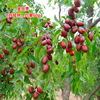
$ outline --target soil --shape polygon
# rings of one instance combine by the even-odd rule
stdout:
[[[83,100],[79,97],[75,97],[75,96],[71,91],[69,100]],[[62,94],[61,89],[59,92],[55,92],[59,95],[56,97],[56,100],[64,100],[62,98]]]

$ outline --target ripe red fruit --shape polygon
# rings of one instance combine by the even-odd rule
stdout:
[[[12,67],[12,64],[10,62],[9,67]]]
[[[61,33],[61,36],[66,37],[67,37],[67,31],[63,29]]]
[[[2,95],[0,92],[0,97],[1,99]]]
[[[78,7],[74,6],[73,5],[73,9],[77,14],[79,11]]]
[[[76,16],[74,12],[73,15],[74,16],[71,16],[73,20],[77,17]]]
[[[70,52],[70,56],[74,56],[75,53],[74,50],[71,50]]]
[[[76,36],[75,37],[74,41],[77,45],[79,42],[80,36],[78,35]]]
[[[42,63],[45,64],[48,62],[48,57],[46,55],[44,58],[43,56]]]
[[[51,24],[48,25],[50,26],[48,27],[53,28],[53,25]]]
[[[81,26],[78,30],[78,31],[80,34],[84,34],[85,32],[84,28],[81,28]]]
[[[57,66],[59,64],[60,63],[56,60],[55,62]]]
[[[37,86],[34,88],[37,89],[39,87]]]
[[[5,49],[3,49],[4,54],[9,55],[9,50]]]
[[[36,99],[38,98],[38,92],[34,92],[33,94],[33,98]]]
[[[66,51],[68,54],[71,50],[72,49],[67,47],[66,50]]]
[[[52,55],[51,54],[47,54],[48,60],[52,61]]]
[[[3,20],[0,20],[0,24],[2,21]]]
[[[13,44],[13,47],[11,48],[16,49],[17,48],[17,44]]]
[[[35,64],[32,62],[30,62],[30,66],[31,68],[35,68]]]
[[[47,24],[51,24],[51,21],[47,21]]]
[[[84,36],[80,36],[79,40],[81,44],[82,43],[85,41],[85,37]]]
[[[50,82],[50,79],[47,81]]]
[[[26,70],[29,75],[31,74],[31,68],[30,71],[28,67]]]
[[[65,18],[65,23],[71,25],[72,23],[71,19],[67,18],[66,20]]]
[[[23,38],[20,38],[20,42],[23,43],[24,43],[24,42]]]
[[[44,65],[43,69],[43,73],[47,73],[49,71],[50,67],[47,63],[46,65]]]
[[[28,88],[29,92],[29,93],[33,93],[34,87],[31,86]]]
[[[53,49],[51,48],[47,50],[47,54],[49,54],[53,53]]]
[[[44,92],[42,88],[40,87],[39,88],[38,86],[37,91],[41,94]]]
[[[46,29],[48,26],[47,22],[44,26]]]
[[[72,48],[72,42],[70,41],[68,41],[68,48]]]
[[[77,32],[78,28],[77,26],[73,26],[72,29],[72,33],[76,34],[75,33]]]
[[[77,65],[75,64],[72,66],[75,67]]]
[[[2,54],[0,54],[1,59],[4,59],[4,55]]]
[[[12,24],[11,19],[12,18],[7,18],[6,21],[7,23]]]
[[[63,41],[61,41],[60,44],[63,49],[67,48],[66,47],[66,43]]]
[[[77,73],[79,71],[77,70],[74,72]]]
[[[82,47],[82,45],[83,44],[79,43],[76,48],[78,52],[79,51],[80,51]]]
[[[7,7],[7,4],[5,4],[5,7]]]
[[[76,22],[76,25],[79,26],[84,26],[84,23],[82,22]]]
[[[19,55],[22,51],[22,49],[20,48],[18,48],[17,52]]]
[[[17,44],[20,48],[22,45],[23,44],[19,41],[18,40]]]
[[[74,3],[76,7],[80,7],[81,5],[81,1],[79,0],[75,0],[75,2]]]
[[[41,44],[43,46],[45,46],[47,43],[46,39],[45,41],[44,39]]]
[[[17,42],[17,38],[15,37],[13,40],[13,42]]]
[[[8,81],[11,85],[11,82],[9,82],[13,79],[9,78],[8,77]]]
[[[71,29],[70,25],[65,23],[63,26],[66,31],[69,31]]]
[[[50,39],[45,40],[47,41],[47,44],[52,46],[52,43]]]
[[[6,66],[4,69],[5,71],[9,69],[7,68]]]
[[[91,42],[93,39],[93,35],[94,34],[90,33],[89,32],[88,37],[90,40]]]
[[[68,10],[68,14],[71,18],[72,17],[74,13],[73,12],[73,8],[71,8]]]
[[[30,62],[27,62],[26,65],[28,69],[30,66]]]
[[[4,76],[5,74],[5,70],[2,70],[1,74]]]
[[[88,28],[86,27],[84,27],[84,29],[87,33],[88,32]]]
[[[48,45],[47,48],[48,49],[52,48],[52,46],[50,45]]]
[[[86,45],[82,45],[82,50],[83,52],[87,52],[88,51],[88,47]]]
[[[49,36],[51,35],[46,35],[46,38],[51,40],[53,39]]]
[[[73,60],[71,63],[75,63],[76,61],[74,57]]]
[[[10,74],[14,74],[14,70],[13,67],[10,71]]]

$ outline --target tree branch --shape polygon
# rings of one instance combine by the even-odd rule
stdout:
[[[12,37],[10,37],[4,33],[4,36],[10,39]]]
[[[90,29],[96,25],[100,20],[100,18],[99,18],[96,20],[91,24],[90,25],[88,28]]]
[[[59,21],[61,21],[61,6],[59,5]],[[59,3],[60,5],[60,0],[58,0],[58,5]]]
[[[87,100],[90,100],[93,95],[100,89],[100,83],[99,85],[90,95]]]
[[[93,17],[93,9],[89,4],[88,9],[88,18]],[[92,23],[92,19],[88,21],[88,28]]]

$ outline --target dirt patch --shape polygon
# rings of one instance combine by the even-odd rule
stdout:
[[[69,100],[83,100],[79,97],[75,97],[75,96],[71,91]],[[56,97],[56,100],[63,100],[62,97],[62,91],[61,90],[58,92],[56,92],[59,96]]]

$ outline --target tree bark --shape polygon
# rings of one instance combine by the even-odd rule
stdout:
[[[99,99],[97,100],[100,100],[100,96],[96,97]]]
[[[62,90],[62,94],[63,100],[69,100],[70,92],[71,90],[71,86],[69,86],[69,78],[66,78],[65,81],[65,88],[63,92]]]
[[[88,18],[93,17],[93,9],[89,4],[88,8],[89,12],[88,10]],[[88,29],[92,23],[92,19],[91,18],[88,22]]]

